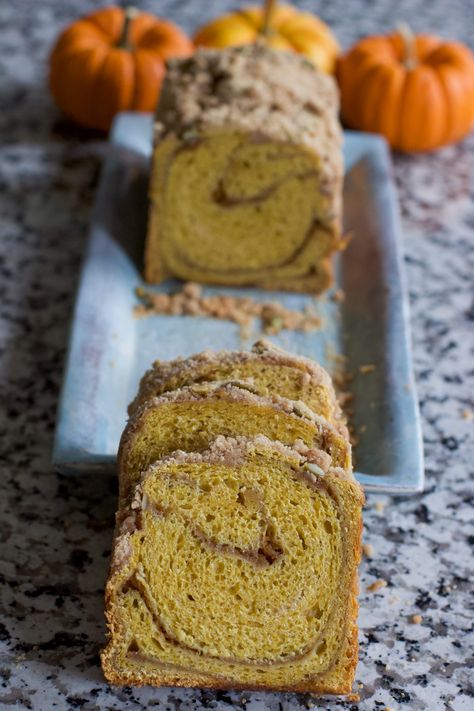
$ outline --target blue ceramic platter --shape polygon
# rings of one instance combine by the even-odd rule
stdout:
[[[153,360],[185,356],[200,350],[247,347],[261,334],[255,333],[246,343],[241,340],[238,326],[230,322],[190,317],[154,316],[138,319],[133,314],[136,287],[142,284],[142,258],[147,215],[147,189],[151,148],[152,116],[141,114],[122,114],[116,118],[98,192],[76,303],[56,431],[54,463],[61,472],[73,474],[114,469],[120,435],[125,424],[127,405],[135,394],[139,379]],[[399,217],[392,180],[389,154],[383,138],[347,131],[344,146],[346,170],[344,193],[344,223],[353,237],[346,251],[337,257],[337,288],[344,289],[346,300],[339,304],[328,295],[316,300],[316,308],[323,320],[324,328],[308,333],[282,332],[271,340],[288,350],[314,358],[332,371],[336,352],[347,357],[347,369],[355,375],[352,384],[354,420],[360,440],[355,453],[357,477],[367,490],[405,494],[423,490],[423,459],[419,414],[411,360],[408,305],[402,270]],[[276,299],[297,310],[315,302],[310,296],[245,289],[208,288],[207,293],[248,294],[260,300]],[[374,372],[363,373],[358,369],[366,364],[376,364]],[[168,292],[174,285],[169,281],[158,289]]]

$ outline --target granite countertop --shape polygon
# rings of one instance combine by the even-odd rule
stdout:
[[[0,5],[0,67],[0,222],[1,456],[0,538],[1,542],[0,708],[51,709],[104,709],[155,708],[168,710],[245,708],[249,711],[307,709],[318,703],[308,695],[216,692],[193,690],[113,688],[104,682],[97,657],[104,641],[103,598],[116,500],[116,481],[106,477],[62,478],[51,469],[51,452],[57,398],[61,380],[74,293],[105,141],[99,136],[75,129],[61,119],[45,90],[46,58],[54,36],[68,21],[100,4],[90,1],[26,0]],[[372,558],[364,558],[361,569],[360,659],[356,689],[361,701],[323,700],[317,708],[374,711],[391,709],[467,711],[474,708],[473,671],[473,524],[474,298],[474,137],[429,156],[393,158],[403,217],[405,260],[411,303],[415,366],[423,420],[427,478],[425,494],[401,500],[369,496],[365,516],[365,541],[373,547]],[[345,47],[361,34],[386,30],[404,18],[418,31],[431,30],[473,43],[474,5],[467,0],[403,0],[335,0],[299,3],[320,13],[332,24]],[[171,17],[189,30],[218,11],[215,6],[191,0],[146,1],[139,5]],[[366,588],[379,577],[388,585],[372,593]],[[412,614],[421,616],[420,624],[410,623]],[[234,3],[219,2],[219,9]]]

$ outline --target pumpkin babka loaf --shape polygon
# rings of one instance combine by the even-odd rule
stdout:
[[[363,494],[350,473],[331,467],[330,457],[323,452],[302,447],[291,449],[260,436],[255,438],[218,439],[203,453],[178,452],[150,466],[138,484],[116,536],[106,596],[109,642],[101,657],[104,671],[110,683],[295,690],[322,693],[347,693],[351,690],[357,659],[357,567],[360,557],[361,513]]]
[[[263,395],[274,394],[302,402],[317,414],[325,418],[340,429],[345,428],[344,419],[329,374],[316,362],[304,357],[291,354],[265,340],[260,340],[254,344],[251,351],[228,351],[216,352],[206,351],[185,359],[181,358],[171,361],[156,361],[142,378],[137,396],[128,408],[131,415],[149,399],[193,383],[207,381],[220,381],[234,379],[250,381],[256,390]]]
[[[342,173],[341,133],[338,121],[338,98],[335,82],[298,54],[276,51],[258,44],[221,50],[199,49],[189,60],[174,59],[169,63],[156,116],[150,200],[150,215],[145,260],[145,274],[148,281],[156,283],[169,276],[196,281],[220,284],[250,285],[296,291],[320,292],[330,285],[332,277],[330,257],[340,246]]]
[[[301,440],[305,445],[321,449],[329,454],[333,466],[351,469],[351,447],[345,436],[323,418],[315,414],[304,404],[273,395],[264,397],[251,391],[249,382],[235,382],[193,384],[164,394],[148,401],[130,418],[121,439],[118,456],[120,500],[125,501],[145,469],[158,459],[178,449],[190,452],[205,450],[218,435],[233,436],[254,436],[260,434],[289,445]]]

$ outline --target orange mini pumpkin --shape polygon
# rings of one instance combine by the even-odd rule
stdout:
[[[356,44],[338,63],[337,76],[341,93],[341,110],[343,122],[349,127],[383,134],[393,148],[408,152],[431,150],[459,140],[469,132],[474,122],[474,55],[466,46],[457,42],[449,42],[432,35],[415,36],[404,26],[391,35],[367,37]]]
[[[336,58],[339,52],[339,45],[329,27],[320,19],[309,13],[301,12],[289,5],[279,5],[267,0],[264,7],[250,6],[217,18],[198,30],[194,37],[194,41],[197,46],[213,47],[221,49],[230,46],[250,44],[259,39],[276,49],[291,51],[303,54],[319,68],[326,73],[333,73],[335,66]]]
[[[109,7],[95,12],[73,23],[60,36],[50,57],[50,90],[57,104],[67,116],[83,126],[108,131],[115,113],[124,110],[153,111],[156,106],[165,69],[165,62],[169,57],[190,55],[194,49],[191,41],[179,28],[170,22],[130,8]]]

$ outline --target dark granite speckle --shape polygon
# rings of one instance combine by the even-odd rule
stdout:
[[[76,283],[105,143],[102,136],[72,127],[59,116],[46,91],[46,59],[55,35],[67,22],[101,4],[92,0],[26,0],[0,4],[0,137],[0,353],[2,357],[0,425],[2,489],[0,523],[1,559],[0,706],[49,711],[55,709],[114,710],[148,708],[178,711],[245,708],[249,711],[302,711],[316,704],[310,695],[216,692],[196,690],[113,688],[104,682],[97,658],[104,641],[103,596],[116,502],[116,482],[106,478],[63,479],[53,472],[50,461],[56,407]],[[361,571],[360,660],[356,688],[361,702],[334,700],[321,701],[317,708],[374,711],[385,709],[467,711],[473,708],[472,665],[473,637],[472,563],[474,496],[472,481],[474,469],[473,421],[468,414],[474,410],[474,294],[474,139],[473,135],[460,144],[426,156],[394,156],[396,181],[402,210],[406,270],[411,302],[415,365],[422,410],[428,484],[424,495],[400,501],[384,497],[385,509],[369,497],[365,517],[365,540],[374,547],[373,560],[363,560]],[[396,4],[388,0],[309,0],[297,4],[319,12],[333,25],[344,47],[365,33],[385,31],[404,18],[416,29],[436,32],[473,44],[474,4],[464,0],[402,0]],[[185,0],[143,1],[138,5],[171,17],[189,30],[218,12],[217,4]],[[367,593],[367,586],[379,577],[390,583],[376,593]],[[219,11],[234,6],[233,0],[221,0]],[[409,623],[412,614],[422,615],[421,625]]]

